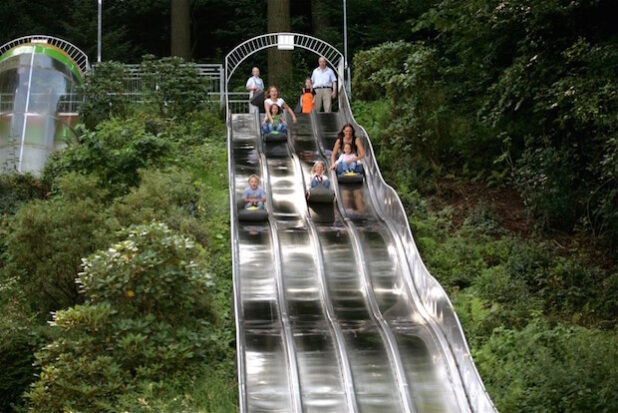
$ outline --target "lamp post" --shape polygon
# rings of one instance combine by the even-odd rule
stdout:
[[[346,91],[349,99],[351,96],[351,87],[350,70],[348,62],[347,38],[347,4],[346,0],[343,0],[343,6],[344,28],[344,68],[347,73],[347,80],[345,83],[346,87]]]
[[[102,26],[102,1],[104,0],[97,0],[98,2],[98,20],[97,41],[97,62],[100,63],[101,61],[101,48]]]

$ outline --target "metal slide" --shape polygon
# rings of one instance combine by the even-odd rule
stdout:
[[[341,87],[340,112],[331,114],[298,115],[298,123],[291,125],[288,141],[282,144],[263,144],[259,136],[258,115],[232,114],[228,126],[228,138],[234,278],[240,401],[241,412],[488,412],[495,411],[472,362],[460,325],[443,290],[424,267],[412,239],[405,214],[396,193],[384,183],[375,162],[371,145],[364,131],[354,123],[344,91]],[[365,181],[360,185],[338,185],[334,175],[330,176],[336,195],[335,205],[307,206],[304,194],[310,179],[310,169],[316,160],[327,161],[337,133],[346,122],[351,122],[364,141],[367,154]],[[267,195],[268,221],[246,222],[236,219],[241,196],[249,175],[254,173],[260,176]]]

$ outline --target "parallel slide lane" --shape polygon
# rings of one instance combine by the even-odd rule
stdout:
[[[354,121],[342,87],[339,113],[299,115],[297,124],[291,124],[287,143],[263,144],[259,135],[259,117],[255,115],[232,115],[228,133],[235,303],[241,412],[496,412],[473,365],[459,324],[444,291],[426,271],[411,238],[399,201],[392,189],[384,184],[374,160],[371,144],[361,128],[357,130],[367,149],[366,178],[361,185],[339,185],[333,172],[330,178],[336,197],[334,204],[306,205],[304,194],[310,182],[310,169],[318,159],[327,163],[337,134],[345,122]],[[236,214],[248,176],[253,173],[258,174],[267,193],[268,222],[248,224],[238,221]]]

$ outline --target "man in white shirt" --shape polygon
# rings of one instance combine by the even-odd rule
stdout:
[[[249,92],[249,101],[257,94],[264,90],[264,85],[263,81],[260,77],[260,71],[258,67],[252,67],[252,77],[249,78],[246,84],[246,88]],[[249,113],[259,113],[259,107],[251,104],[249,106]]]
[[[322,56],[318,59],[319,65],[313,72],[311,78],[316,95],[315,96],[315,108],[317,112],[321,111],[322,105],[324,108],[324,112],[331,112],[331,107],[332,99],[336,98],[336,76],[333,70],[326,66],[326,59]]]

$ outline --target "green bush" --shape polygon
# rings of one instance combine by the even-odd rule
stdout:
[[[126,117],[131,111],[129,95],[127,94],[126,83],[129,74],[125,65],[117,62],[109,61],[100,63],[86,75],[83,87],[83,92],[85,96],[85,101],[80,107],[80,116],[82,120],[88,128],[92,129],[101,122],[116,117]]]
[[[142,83],[146,103],[157,107],[159,115],[163,117],[186,117],[205,108],[208,100],[208,86],[203,78],[199,77],[197,67],[192,63],[187,63],[180,57],[170,57],[158,59],[151,55],[145,55],[139,69],[143,72]]]
[[[13,173],[15,174],[4,174],[0,175],[0,217],[12,214],[18,209],[20,205],[33,199],[44,199],[49,190],[44,182],[27,173],[23,174]]]
[[[411,167],[397,169],[394,162],[383,162],[385,174],[398,184],[404,181],[425,192],[431,191],[431,183],[439,175],[459,175],[497,185],[515,184],[529,208],[543,227],[571,231],[585,229],[605,242],[611,254],[618,239],[618,161],[616,139],[618,130],[615,68],[618,63],[618,54],[613,27],[607,17],[611,6],[609,1],[558,2],[530,1],[495,2],[483,0],[462,2],[443,0],[434,3],[413,25],[417,42],[388,42],[355,55],[355,96],[367,99],[387,99],[389,106],[382,141],[382,160],[405,159]]]
[[[161,163],[166,160],[173,148],[173,143],[164,136],[156,135],[149,131],[148,117],[133,117],[126,119],[117,118],[102,122],[97,126],[95,131],[88,131],[80,138],[80,142],[54,154],[47,163],[44,172],[44,179],[52,183],[59,177],[69,172],[77,172],[83,174],[93,174],[98,177],[100,188],[109,192],[111,196],[116,196],[126,193],[130,188],[138,185],[139,181],[138,169]]]
[[[190,173],[174,169],[165,171],[149,169],[140,172],[140,185],[124,196],[116,199],[110,208],[111,213],[118,219],[122,226],[126,226],[136,223],[145,223],[155,220],[165,223],[170,227],[184,234],[191,234],[202,244],[207,243],[208,231],[203,220],[206,210],[200,189],[193,180]]]
[[[200,248],[189,239],[178,235],[162,223],[132,226],[123,233],[124,240],[94,254],[85,260],[78,281],[86,303],[56,313],[53,324],[60,336],[37,354],[37,362],[41,367],[40,377],[27,394],[34,411],[62,411],[66,409],[84,411],[114,411],[119,397],[127,397],[151,381],[154,385],[164,377],[170,380],[199,370],[200,364],[221,357],[219,342],[220,333],[215,327],[217,320],[212,312],[210,290],[213,284],[210,275],[203,270]]]
[[[618,397],[615,390],[615,384],[618,380],[618,372],[615,361],[618,356],[618,348],[615,341],[615,332],[604,332],[560,325],[552,327],[536,318],[521,331],[500,328],[495,330],[488,342],[473,353],[479,370],[498,410],[502,412],[610,412],[618,410]]]
[[[75,281],[80,268],[81,258],[93,252],[109,241],[110,222],[105,215],[102,200],[106,193],[98,189],[94,178],[69,173],[58,182],[60,194],[49,201],[36,200],[25,205],[16,213],[14,219],[10,224],[0,267],[1,280],[15,279],[19,288],[25,293],[32,308],[42,319],[48,319],[50,311],[58,310],[75,304],[80,301]]]
[[[8,413],[23,407],[22,394],[35,379],[35,375],[40,370],[33,364],[35,360],[34,354],[48,341],[49,327],[40,325],[32,317],[23,293],[5,281],[0,284],[0,364],[2,368],[0,372],[0,411]]]
[[[162,380],[156,383],[148,382],[139,385],[137,391],[122,395],[117,399],[116,411],[145,412],[166,412],[233,413],[238,411],[238,395],[234,390],[236,386],[236,377],[228,372],[233,371],[233,367],[227,371],[217,370],[211,370],[204,374],[186,378]]]

